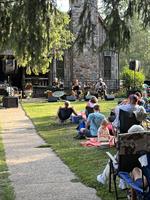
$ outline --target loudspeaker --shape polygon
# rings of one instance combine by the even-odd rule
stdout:
[[[141,65],[140,61],[136,60],[133,60],[129,62],[129,68],[130,70],[139,71],[141,67]]]
[[[58,100],[58,98],[56,97],[50,96],[52,97],[48,97],[48,102],[57,102]]]
[[[106,94],[105,96],[105,100],[114,100],[115,98],[115,96],[114,95],[110,95]]]
[[[15,72],[16,65],[16,61],[13,59],[6,59],[3,66],[3,72],[6,74],[11,74]]]
[[[3,107],[8,108],[14,108],[18,107],[18,97],[13,97],[7,96],[9,97],[4,97],[3,100]]]

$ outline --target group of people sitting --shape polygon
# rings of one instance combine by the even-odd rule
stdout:
[[[120,111],[121,110],[126,111],[130,113],[134,113],[135,116],[138,122],[137,124],[132,126],[128,131],[129,133],[137,131],[144,131],[144,129],[141,125],[141,123],[146,117],[146,111],[144,107],[145,102],[142,98],[141,94],[137,92],[137,93],[131,95],[126,99],[120,102],[119,103],[110,113],[114,113],[113,120],[112,119],[110,115],[107,119],[102,113],[101,113],[97,98],[93,96],[88,102],[85,108],[84,122],[85,126],[80,128],[76,137],[76,138],[80,138],[80,136],[83,136],[89,138],[95,138],[97,142],[101,143],[106,136],[109,140],[111,135],[115,138],[116,134],[120,127],[119,115]],[[66,101],[64,103],[64,107],[60,107],[58,111],[58,116],[62,124],[65,120],[69,119],[72,114],[73,114],[78,117],[78,113],[74,110],[74,108],[70,106],[70,102]],[[107,164],[103,172],[97,176],[97,181],[102,184],[105,184],[107,178],[109,173],[109,168],[108,164]],[[133,178],[135,181],[139,179],[141,183],[141,170],[136,168],[132,171]],[[121,189],[124,189],[124,184],[122,178],[119,185]],[[146,186],[146,181],[144,178],[144,182]],[[116,156],[117,158],[117,153]]]
[[[121,110],[129,112],[135,114],[136,118],[139,123],[139,125],[146,116],[146,111],[143,105],[144,105],[144,101],[141,96],[140,93],[136,93],[131,95],[126,99],[122,101],[110,112],[111,114],[108,118],[108,119],[101,113],[99,104],[98,103],[98,99],[94,96],[90,99],[85,107],[85,116],[83,120],[85,121],[85,127],[82,127],[82,129],[80,129],[80,133],[81,133],[87,137],[97,137],[98,135],[98,131],[101,126],[102,125],[106,124],[107,126],[106,127],[111,135],[118,130],[120,126],[119,117],[119,111]],[[60,107],[57,114],[60,121],[62,123],[68,119],[69,119],[72,114],[73,114],[78,117],[78,114],[72,106],[70,106],[70,102],[69,101],[65,101],[64,103],[64,107]],[[113,121],[112,118],[112,116],[113,117]],[[106,132],[108,131],[103,131]],[[113,112],[113,116],[112,115]]]
[[[102,78],[100,78],[96,83],[90,84],[86,83],[82,84],[77,79],[73,82],[72,87],[72,95],[76,96],[77,99],[81,99],[81,97],[85,97],[83,98],[86,99],[86,96],[92,92],[93,94],[94,92],[97,97],[101,97],[101,99],[104,99],[107,92],[106,93],[107,87],[107,86],[105,82],[104,82]]]

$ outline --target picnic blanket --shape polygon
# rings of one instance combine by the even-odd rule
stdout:
[[[115,145],[115,137],[113,136],[109,136],[108,140],[106,141],[100,141],[100,142],[96,140],[98,139],[94,138],[89,138],[85,141],[79,143],[83,146],[90,147],[95,147],[106,146],[111,147]]]

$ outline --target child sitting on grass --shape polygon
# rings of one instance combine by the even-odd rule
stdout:
[[[108,142],[110,134],[109,133],[109,129],[106,127],[109,125],[109,121],[108,123],[107,119],[104,119],[101,124],[98,130],[97,134],[98,142]]]
[[[106,127],[109,125],[109,121],[108,123],[107,119],[104,118],[97,132],[97,138],[86,138],[89,140],[79,143],[83,146],[93,147],[92,146],[98,147],[102,146],[105,147],[109,147],[107,146],[111,147],[114,146],[114,136],[111,136],[109,132],[109,129]]]

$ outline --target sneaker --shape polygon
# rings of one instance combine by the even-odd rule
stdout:
[[[127,187],[123,179],[120,179],[119,183],[119,187],[122,191],[123,190],[127,189]]]
[[[100,183],[104,185],[106,182],[106,181],[103,176],[102,174],[101,174],[97,176],[97,181]]]

